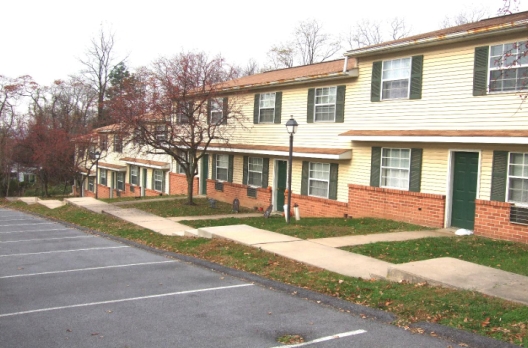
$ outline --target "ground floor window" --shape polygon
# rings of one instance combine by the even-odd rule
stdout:
[[[163,189],[163,171],[159,170],[154,170],[153,177],[154,186],[154,190],[158,191],[162,191]]]
[[[330,177],[330,163],[312,163],[312,161],[309,165],[308,192],[309,196],[315,196],[319,197],[328,198]]]
[[[524,203],[528,203],[528,153],[510,153],[509,160],[508,183],[508,201],[513,202]]]
[[[88,177],[88,190],[92,192],[94,192],[94,177]]]
[[[107,170],[105,169],[100,169],[100,173],[99,182],[101,185],[107,186]]]
[[[410,149],[390,148],[382,148],[381,169],[381,182],[380,186],[383,187],[407,190],[409,189],[409,181],[410,167],[411,151]]]
[[[116,188],[119,190],[124,191],[124,180],[125,176],[124,172],[117,172],[116,177]]]
[[[248,160],[248,178],[247,183],[249,186],[262,187],[263,160],[263,158],[259,158],[249,157]]]
[[[138,186],[139,184],[139,170],[138,166],[130,166],[130,184],[133,185]]]
[[[216,180],[224,181],[228,181],[229,161],[229,156],[227,155],[217,155],[216,158]]]

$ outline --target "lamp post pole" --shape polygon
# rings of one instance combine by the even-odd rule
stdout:
[[[95,193],[95,198],[98,199],[98,164],[100,157],[100,152],[98,151],[95,152],[96,166],[96,176]]]
[[[293,135],[295,134],[298,124],[293,118],[293,116],[291,116],[290,120],[287,121],[286,126],[287,130],[290,135],[289,153],[288,174],[288,191],[287,210],[285,213],[286,221],[289,225],[290,222],[291,200],[291,194],[292,168],[292,164],[293,142]]]

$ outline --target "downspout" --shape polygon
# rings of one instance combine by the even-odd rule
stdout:
[[[346,73],[347,71],[348,60],[348,56],[345,56],[344,64],[343,69],[343,73]]]

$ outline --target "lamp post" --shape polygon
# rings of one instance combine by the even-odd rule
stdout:
[[[290,135],[289,155],[288,172],[288,192],[287,211],[285,212],[286,216],[286,222],[288,223],[290,222],[291,200],[291,191],[292,169],[292,163],[293,141],[293,136],[297,130],[298,124],[291,114],[291,118],[287,121],[286,125],[287,131]]]
[[[96,176],[95,193],[95,198],[98,199],[98,164],[100,157],[100,152],[98,151],[96,151],[94,155],[96,162]]]

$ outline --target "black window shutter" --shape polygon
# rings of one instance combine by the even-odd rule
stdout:
[[[421,99],[422,95],[422,86],[423,64],[423,55],[412,56],[411,78],[410,95],[409,99]]]
[[[275,109],[274,122],[275,124],[279,124],[281,123],[281,119],[282,99],[282,92],[276,92],[275,95]]]
[[[313,123],[314,121],[314,110],[315,94],[315,90],[316,89],[312,88],[308,90],[307,110],[307,123]]]
[[[371,173],[370,186],[377,187],[381,186],[380,185],[380,178],[381,156],[381,147],[372,147],[371,162]]]
[[[494,151],[493,155],[492,174],[490,199],[493,201],[497,201],[506,202],[506,188],[508,168],[508,151]]]
[[[335,122],[338,123],[343,123],[344,121],[344,106],[345,98],[346,86],[342,85],[337,87],[336,105],[336,109]]]
[[[301,190],[301,195],[308,195],[308,186],[309,166],[309,162],[307,161],[303,161],[302,164],[302,171]]]
[[[165,174],[167,173],[163,172],[162,173],[162,187],[161,189],[162,193],[165,193]]]
[[[212,174],[211,179],[216,180],[217,178],[216,172],[217,158],[217,154],[213,154],[212,157],[212,161],[211,172]]]
[[[207,102],[207,124],[210,124],[211,118],[211,100],[210,98]]]
[[[338,179],[338,164],[334,163],[330,163],[330,171],[329,192],[329,199],[337,200]]]
[[[228,182],[232,183],[233,181],[233,169],[234,155],[229,155],[229,159],[228,174]]]
[[[248,185],[248,165],[249,161],[248,160],[248,156],[244,156],[243,159],[243,180],[242,184],[244,185]]]
[[[373,63],[372,71],[371,88],[371,102],[379,102],[381,99],[381,89],[382,67],[382,61],[378,61]]]
[[[263,158],[263,162],[262,181],[262,186],[263,188],[267,188],[269,185],[268,180],[269,182],[269,158]]]
[[[254,109],[253,122],[254,124],[258,124],[259,122],[259,114],[260,98],[260,94],[255,94],[254,99]]]
[[[409,180],[409,191],[416,192],[420,192],[421,186],[421,174],[422,164],[423,150],[419,148],[411,149],[410,177]]]
[[[131,174],[132,170],[132,165],[129,165],[129,184],[132,185],[132,178]]]
[[[487,91],[488,70],[489,46],[475,47],[474,60],[474,64],[473,87],[473,96],[479,96],[486,95]]]
[[[152,169],[151,187],[152,190],[155,190],[155,171],[156,170]]]
[[[229,111],[228,104],[228,98],[224,96],[222,105],[223,107],[222,120],[221,124],[227,124],[228,115]]]

